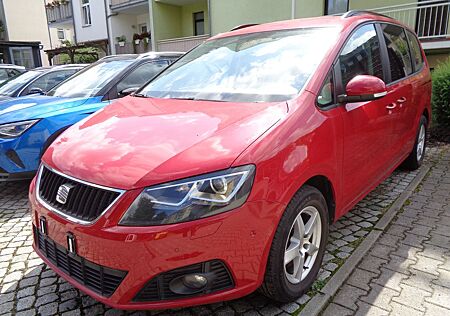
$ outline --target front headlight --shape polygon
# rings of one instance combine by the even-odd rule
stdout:
[[[20,136],[27,130],[40,120],[27,120],[29,121],[24,121],[0,125],[0,137],[5,138],[12,138]]]
[[[148,226],[170,224],[195,220],[231,210],[239,207],[244,204],[251,190],[255,171],[255,167],[251,165],[244,166],[182,180],[147,188],[139,195],[121,219],[119,224],[126,226]]]

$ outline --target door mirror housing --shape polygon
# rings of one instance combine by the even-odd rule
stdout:
[[[27,94],[28,95],[38,94],[41,95],[45,95],[45,93],[41,88],[33,87],[35,88],[31,88]]]
[[[377,77],[369,75],[358,75],[348,82],[346,89],[346,94],[338,96],[338,102],[341,103],[364,102],[375,100],[384,97],[387,93],[386,85],[384,81]]]
[[[128,88],[123,90],[119,92],[119,97],[124,97],[132,94],[138,90],[140,88],[138,87],[130,87],[132,88]]]

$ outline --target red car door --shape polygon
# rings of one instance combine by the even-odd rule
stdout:
[[[343,202],[346,209],[350,207],[365,194],[392,168],[391,138],[394,131],[393,112],[389,110],[389,96],[377,100],[368,102],[348,103],[343,106],[342,114],[344,127],[343,170]],[[339,65],[336,77],[342,82],[340,89],[344,88],[351,79],[358,75],[373,75],[384,80],[385,73],[380,42],[374,24],[367,24],[358,28],[350,37],[340,55],[338,61]]]

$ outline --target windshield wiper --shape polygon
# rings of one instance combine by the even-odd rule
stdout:
[[[134,97],[145,98],[149,98],[145,95],[140,93],[136,94],[131,95]]]

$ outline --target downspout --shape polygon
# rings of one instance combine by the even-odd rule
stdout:
[[[149,0],[149,11],[150,27],[151,39],[152,51],[158,51],[158,49],[156,41],[156,37],[153,13],[153,0]]]
[[[75,19],[74,14],[74,6],[73,1],[70,1],[70,4],[72,8],[72,19],[73,31],[74,41],[74,45],[78,45],[77,34]]]
[[[296,17],[296,0],[291,0],[291,19],[295,19]]]
[[[110,14],[109,11],[109,0],[104,0],[105,11],[106,21],[107,34],[108,40],[108,44],[107,48],[108,52],[108,55],[115,54],[115,47],[113,47],[114,43],[113,39],[111,37],[111,33],[110,22],[111,24],[110,18],[113,16],[117,15],[117,13],[115,14]]]
[[[211,13],[211,0],[207,0],[208,17],[208,24],[209,32],[210,36],[213,36],[212,28]]]

